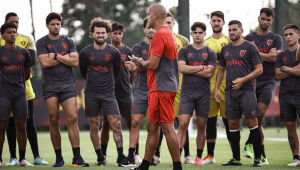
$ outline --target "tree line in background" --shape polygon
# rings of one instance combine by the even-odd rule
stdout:
[[[160,2],[160,0],[89,0],[64,0],[63,7],[61,15],[63,16],[62,27],[67,30],[68,34],[67,36],[72,37],[75,41],[77,45],[77,50],[80,51],[84,47],[92,42],[89,36],[89,26],[92,19],[96,17],[101,17],[101,18],[119,22],[125,26],[126,28],[123,39],[124,44],[131,47],[136,43],[143,40],[144,36],[143,29],[143,20],[147,14],[147,9],[151,4]],[[282,35],[282,24],[293,23],[300,26],[300,1],[279,0],[275,0],[275,15],[279,16],[275,18],[273,31]],[[74,68],[73,71],[75,79],[81,79],[79,68]],[[35,73],[35,79],[41,79],[41,73],[37,73],[39,69],[34,69]],[[178,8],[174,7],[169,10],[176,17]]]

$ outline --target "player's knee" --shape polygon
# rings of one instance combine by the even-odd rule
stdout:
[[[72,115],[67,118],[68,124],[72,125],[77,124],[78,119],[77,114],[73,114],[75,115]]]
[[[294,122],[285,122],[285,124],[287,128],[288,132],[296,131],[296,123]]]
[[[181,130],[185,130],[186,131],[188,127],[189,123],[188,121],[179,121],[179,129]]]
[[[134,119],[132,119],[131,122],[131,128],[136,129],[140,127],[140,124],[141,122]]]
[[[51,127],[58,127],[59,125],[59,117],[58,116],[50,115],[49,118]]]

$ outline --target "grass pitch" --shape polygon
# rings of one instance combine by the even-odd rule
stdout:
[[[232,158],[232,154],[228,142],[226,138],[218,138],[215,151],[216,164],[207,165],[200,167],[196,167],[193,165],[187,165],[183,163],[183,169],[191,170],[202,169],[204,170],[209,169],[242,169],[246,170],[251,169],[270,169],[274,170],[281,169],[297,169],[299,168],[287,167],[287,164],[292,161],[292,154],[287,139],[287,133],[285,128],[265,128],[265,143],[266,155],[271,165],[256,168],[252,167],[252,160],[245,158],[241,151],[241,155],[243,166],[239,167],[222,167],[221,164]],[[93,164],[97,158],[89,136],[89,131],[80,131],[81,151],[82,156],[86,162],[90,164],[90,167],[83,169],[92,169],[115,170],[129,169],[131,168],[116,167],[115,164],[117,157],[116,147],[111,134],[110,135],[110,139],[107,151],[107,157],[108,165],[99,167]],[[48,166],[21,167],[5,167],[4,165],[8,162],[10,155],[8,149],[7,141],[5,141],[2,155],[3,161],[2,169],[34,169],[53,170],[52,165],[55,161],[55,154],[51,142],[49,132],[38,132],[40,156],[50,163]],[[62,151],[65,163],[65,166],[58,169],[75,169],[71,166],[73,154],[68,138],[67,132],[62,132]],[[164,137],[161,150],[161,158],[162,162],[156,167],[149,167],[153,170],[173,170],[170,166],[171,160]],[[147,134],[145,130],[140,132],[140,156],[143,157],[145,149],[145,145]],[[124,152],[127,156],[127,152],[129,140],[129,131],[123,131],[124,148]],[[195,158],[196,152],[195,138],[190,138],[190,151],[193,158]],[[241,149],[244,145],[244,143],[248,136],[249,131],[246,127],[241,132]],[[27,160],[32,163],[33,159],[29,143],[28,141],[26,156]],[[203,158],[206,156],[206,147],[203,154]],[[222,129],[217,133],[225,133]],[[184,160],[183,155],[181,160]],[[195,129],[193,132],[196,133]]]

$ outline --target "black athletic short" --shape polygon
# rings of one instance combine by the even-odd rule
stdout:
[[[57,97],[59,98],[59,102],[61,103],[68,99],[76,96],[76,91],[74,82],[69,84],[53,85],[50,86],[50,85],[43,86],[43,95],[45,99],[45,100],[51,97]]]
[[[256,90],[257,102],[263,103],[268,106],[270,103],[276,91],[276,85],[275,80],[271,80],[263,81],[259,80],[261,81],[256,81]]]
[[[286,122],[292,121],[292,122],[297,120],[297,116],[300,116],[300,97],[299,95],[295,95],[289,94],[291,95],[279,95],[280,111],[280,116],[283,121]]]
[[[4,97],[0,97],[0,120],[9,120],[9,116],[12,110],[15,120],[23,120],[27,119],[28,112],[27,105],[27,101],[25,93],[24,95],[12,98]]]

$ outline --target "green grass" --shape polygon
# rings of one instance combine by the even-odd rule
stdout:
[[[80,131],[81,149],[81,153],[85,161],[89,163],[90,167],[84,169],[94,169],[113,170],[130,169],[128,168],[116,167],[115,163],[117,156],[116,148],[112,138],[112,134],[110,134],[111,139],[110,139],[107,152],[108,156],[107,155],[108,164],[104,167],[95,166],[93,163],[96,159],[96,155],[94,151],[93,146],[89,137],[89,131]],[[286,166],[292,159],[292,155],[287,141],[274,141],[266,140],[265,143],[266,152],[270,165],[258,169],[297,169]],[[255,169],[252,166],[252,160],[243,157],[242,152],[241,155],[243,166],[241,167],[222,167],[221,164],[229,160],[232,156],[227,139],[222,138],[217,140],[215,151],[216,164],[210,165],[206,165],[202,167],[196,167],[192,165],[187,165],[183,164],[183,169],[242,169]],[[44,166],[26,167],[21,169],[41,169],[45,170],[52,169],[51,165],[55,162],[55,154],[50,140],[50,136],[49,132],[38,132],[40,154],[42,158],[49,162],[49,166]],[[65,167],[59,169],[75,169],[71,167],[72,156],[73,158],[72,150],[66,132],[62,132],[62,150],[65,163]],[[164,139],[161,151],[161,155],[162,163],[155,167],[149,169],[168,170],[172,170],[172,167],[170,167],[171,159],[166,145],[165,138]],[[286,129],[282,128],[265,128],[265,138],[286,138],[287,134]],[[143,158],[147,131],[141,131],[140,140],[140,154]],[[9,154],[7,142],[5,142],[2,156],[5,165],[9,159]],[[123,135],[124,141],[124,151],[127,156],[129,136],[128,131],[124,131]],[[191,154],[194,158],[196,154],[195,138],[190,138],[190,148]],[[249,131],[245,127],[241,132],[241,149],[249,133]],[[27,152],[26,157],[29,162],[33,162],[33,159],[30,147],[28,142]],[[8,169],[20,169],[15,167],[5,167],[3,164],[1,168]],[[206,156],[206,148],[203,155],[203,157]],[[225,133],[221,129],[220,133]]]

